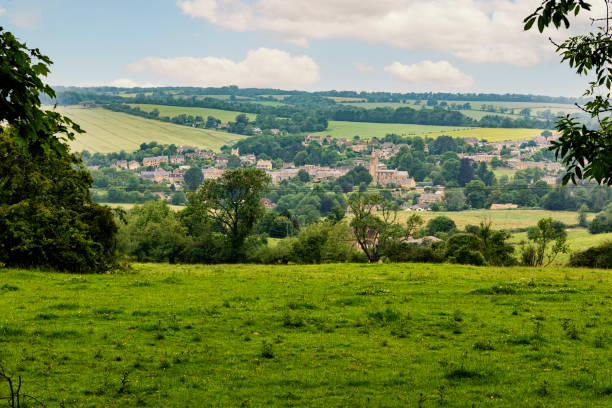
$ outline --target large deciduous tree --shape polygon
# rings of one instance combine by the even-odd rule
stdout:
[[[74,132],[81,132],[80,128],[69,119],[53,111],[41,109],[40,95],[45,94],[53,99],[56,93],[40,79],[48,74],[51,61],[37,49],[31,49],[0,27],[0,264],[18,267],[44,267],[80,273],[105,271],[115,265],[117,227],[111,210],[92,201],[89,190],[93,180],[77,156],[69,152],[67,141],[74,140]]]
[[[184,181],[189,190],[194,191],[198,188],[203,181],[203,174],[201,169],[196,167],[192,167],[186,171],[184,175]]]
[[[383,255],[387,241],[400,237],[403,233],[400,227],[395,224],[397,216],[397,210],[393,203],[383,200],[381,196],[377,194],[355,193],[349,199],[348,203],[353,216],[350,222],[356,241],[370,262],[377,262]]]
[[[205,180],[197,193],[193,193],[189,196],[188,209],[193,217],[210,221],[211,229],[224,232],[228,245],[229,261],[238,262],[245,259],[244,247],[247,237],[253,232],[255,225],[263,214],[264,210],[260,201],[270,181],[269,177],[262,170],[248,169],[238,169],[231,171],[227,171],[218,180]]]
[[[612,128],[610,96],[612,84],[612,33],[610,29],[610,22],[612,9],[611,0],[600,0],[605,4],[606,14],[590,18],[595,27],[594,31],[581,35],[575,35],[560,43],[554,43],[563,63],[567,62],[579,75],[591,76],[590,81],[584,95],[591,99],[580,108],[598,122],[598,129],[592,129],[580,123],[568,115],[558,121],[557,128],[561,134],[560,138],[551,142],[551,148],[567,167],[567,172],[563,179],[564,183],[578,179],[593,179],[600,183],[612,184]],[[583,0],[544,0],[535,11],[524,19],[524,29],[528,30],[535,26],[541,32],[549,26],[570,28],[570,17],[592,10],[591,2]]]

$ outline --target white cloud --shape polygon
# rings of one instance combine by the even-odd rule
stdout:
[[[248,0],[178,0],[177,5],[187,15],[210,22],[220,27],[238,31],[265,31],[272,32],[285,41],[304,46],[311,40],[338,39],[354,39],[367,43],[388,45],[411,50],[429,50],[447,52],[464,61],[475,63],[498,62],[521,66],[533,65],[541,59],[544,36],[532,31],[524,33],[521,21],[538,5],[532,0],[335,0]]]
[[[143,88],[151,88],[161,86],[149,82],[139,83],[127,78],[120,78],[110,82],[104,83],[81,83],[74,86],[83,87],[101,87],[106,86],[110,87],[127,88],[134,88],[138,87]]]
[[[434,62],[427,60],[411,65],[404,65],[396,61],[383,69],[403,82],[416,85],[425,85],[439,90],[446,89],[465,89],[474,86],[474,79],[462,72],[447,61],[443,61]]]
[[[30,10],[26,11],[19,11],[11,13],[11,18],[10,22],[17,27],[21,29],[31,30],[37,27],[41,16],[39,11],[33,11]]]
[[[365,64],[359,62],[355,62],[354,64],[353,62],[353,68],[358,72],[365,73],[369,73],[374,71],[376,69],[373,66]]]
[[[181,85],[192,86],[213,86],[236,85],[242,87],[269,87],[289,89],[302,89],[317,82],[319,78],[319,67],[309,56],[293,56],[289,53],[276,49],[260,48],[248,52],[244,60],[237,62],[225,58],[209,57],[198,58],[190,57],[166,58],[145,58],[128,65],[126,69],[137,72],[149,71],[161,76],[177,80]]]
[[[7,10],[3,8],[0,8],[0,16],[5,15],[7,14]]]

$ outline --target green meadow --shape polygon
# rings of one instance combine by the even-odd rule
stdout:
[[[572,252],[582,251],[592,247],[598,246],[608,241],[612,241],[612,233],[590,234],[587,229],[582,228],[567,229],[567,240],[570,250],[567,254],[560,254],[554,262],[556,264],[568,264]],[[526,232],[513,233],[509,242],[516,244],[528,240]]]
[[[229,265],[207,266],[136,265],[130,273],[81,276],[0,268],[0,359],[8,376],[22,376],[22,391],[39,399],[50,407],[162,406],[166,407],[231,406],[261,407],[280,406],[323,407],[371,406],[376,407],[608,407],[612,405],[611,347],[612,315],[612,279],[609,271],[565,268],[552,269],[502,268],[418,264],[332,265],[310,266],[261,266]],[[8,394],[8,384],[0,381],[0,397]]]
[[[208,116],[212,116],[224,122],[234,121],[237,115],[241,114],[241,112],[230,111],[210,108],[186,107],[162,105],[144,104],[128,104],[132,107],[139,107],[142,111],[149,112],[155,109],[159,110],[160,116],[174,117],[183,114],[195,116],[201,116],[205,121]],[[255,120],[256,115],[247,113],[246,114],[250,121]]]
[[[76,151],[88,150],[93,153],[98,152],[103,153],[138,150],[140,143],[155,141],[162,144],[193,145],[206,149],[218,150],[222,145],[234,143],[245,136],[212,130],[194,128],[172,124],[99,108],[86,109],[75,107],[58,107],[57,111],[69,117],[81,126],[87,132],[76,136],[76,140],[70,143],[71,148]]]

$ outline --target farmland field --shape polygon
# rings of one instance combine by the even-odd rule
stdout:
[[[440,216],[445,216],[451,218],[456,224],[459,229],[463,229],[467,225],[478,225],[482,220],[487,219],[491,220],[495,229],[511,229],[526,228],[534,225],[542,218],[551,217],[568,225],[572,225],[577,224],[578,213],[570,211],[553,211],[534,209],[523,209],[493,210],[483,209],[481,210],[470,210],[454,212],[419,212],[426,222],[430,219]],[[405,220],[409,215],[414,214],[414,211],[401,211],[398,218],[401,221]],[[588,219],[594,218],[594,214],[588,214]]]
[[[567,229],[567,241],[569,246],[570,252],[566,254],[560,254],[554,263],[557,264],[567,264],[569,261],[571,253],[573,252],[585,250],[591,247],[600,245],[607,241],[612,241],[612,233],[594,234],[590,234],[587,229],[583,228]],[[524,232],[512,234],[510,242],[516,244],[522,241],[527,241],[527,232]]]
[[[91,152],[117,152],[121,150],[130,151],[137,150],[142,142],[156,141],[163,144],[194,145],[203,148],[217,150],[225,144],[230,144],[244,136],[211,130],[192,128],[111,111],[101,108],[85,109],[74,107],[60,107],[56,109],[61,113],[68,116],[82,127],[88,133],[77,135],[76,140],[70,143],[73,150],[78,151],[87,150]]]
[[[390,133],[407,136],[437,137],[441,135],[446,135],[465,138],[469,137],[473,137],[490,141],[519,140],[528,139],[539,136],[543,130],[539,129],[513,129],[491,128],[473,128],[446,126],[418,125],[412,124],[398,124],[378,123],[360,122],[330,121],[327,130],[314,134],[325,135],[330,135],[336,138],[352,138],[357,135],[364,139],[369,139],[373,137],[381,138]]]
[[[348,265],[307,266],[193,266],[137,265],[131,273],[81,276],[56,273],[0,269],[0,359],[8,375],[23,377],[22,391],[41,400],[48,406],[147,406],[151,407],[220,406],[271,406],[344,407],[348,406],[449,407],[609,407],[612,403],[610,332],[612,325],[612,281],[610,271],[581,269],[482,268],[465,266],[408,264]],[[1,382],[0,395],[8,394],[7,382]]]
[[[174,117],[183,114],[195,116],[200,116],[205,120],[209,115],[219,119],[223,122],[234,121],[237,115],[241,114],[241,112],[222,110],[209,108],[185,107],[161,105],[143,104],[128,104],[133,107],[139,107],[142,111],[149,112],[157,108],[160,113],[160,116]],[[255,120],[256,114],[246,114],[249,120]]]

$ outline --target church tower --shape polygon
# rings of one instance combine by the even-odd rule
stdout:
[[[369,163],[369,173],[375,183],[379,180],[377,178],[378,168],[378,157],[371,156]]]

